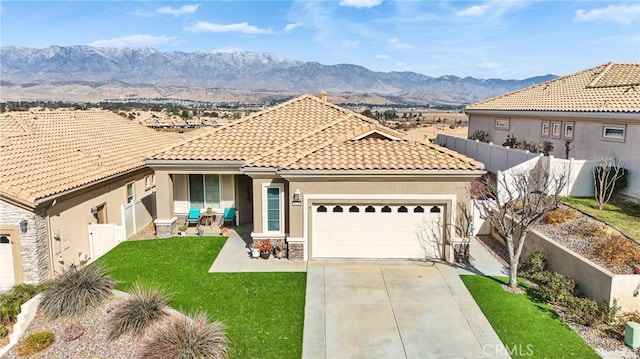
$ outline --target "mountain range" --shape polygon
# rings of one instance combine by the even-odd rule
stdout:
[[[452,75],[432,77],[412,72],[375,72],[361,66],[350,64],[325,65],[315,62],[304,62],[269,53],[237,52],[233,53],[179,52],[164,52],[149,48],[103,48],[84,46],[52,46],[44,49],[17,47],[1,47],[0,54],[1,100],[23,100],[55,98],[76,101],[100,100],[112,97],[150,97],[173,96],[177,98],[193,97],[197,99],[231,91],[246,93],[318,93],[323,89],[331,94],[364,94],[388,99],[393,102],[455,106],[471,103],[553,79],[555,75],[547,75],[518,80],[463,78]]]

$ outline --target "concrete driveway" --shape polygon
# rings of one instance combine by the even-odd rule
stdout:
[[[320,358],[499,358],[508,357],[499,339],[458,276],[455,269],[446,265],[418,262],[383,262],[349,261],[324,262],[308,261],[303,350],[303,358],[311,359]]]

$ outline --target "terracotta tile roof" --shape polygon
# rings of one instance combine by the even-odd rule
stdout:
[[[434,145],[418,142],[401,133],[379,125],[376,121],[326,102],[314,96],[305,95],[249,116],[155,155],[151,160],[232,160],[243,161],[247,168],[272,168],[280,170],[306,169],[314,170],[481,170],[483,165],[460,154]],[[356,140],[360,136],[376,130],[377,134]]]
[[[300,159],[285,166],[285,170],[479,170],[483,168],[481,164],[450,153],[435,146],[413,141],[372,138],[365,138],[357,140],[350,140],[333,143],[315,151]]]
[[[520,90],[483,101],[467,106],[465,110],[532,111],[600,112],[640,113],[640,63],[617,63],[611,62]]]
[[[11,112],[0,116],[0,135],[3,140],[0,144],[0,193],[10,196],[34,205],[41,199],[88,184],[144,166],[143,160],[154,152],[170,143],[175,143],[175,139],[170,135],[152,130],[107,111],[92,111]]]

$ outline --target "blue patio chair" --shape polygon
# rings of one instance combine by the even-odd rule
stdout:
[[[189,212],[189,216],[188,216],[186,225],[196,224],[197,225],[199,224],[200,216],[200,209],[198,208],[191,208]]]
[[[235,225],[236,217],[236,213],[235,208],[225,208],[224,210],[223,217],[221,223],[224,227],[225,224],[230,222],[234,227]]]

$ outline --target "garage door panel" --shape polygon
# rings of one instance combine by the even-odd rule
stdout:
[[[442,258],[442,213],[444,208],[440,205],[433,214],[431,205],[394,204],[390,205],[356,204],[339,204],[344,212],[333,212],[334,205],[325,205],[327,212],[317,212],[319,205],[313,206],[311,242],[313,257],[342,258]]]

